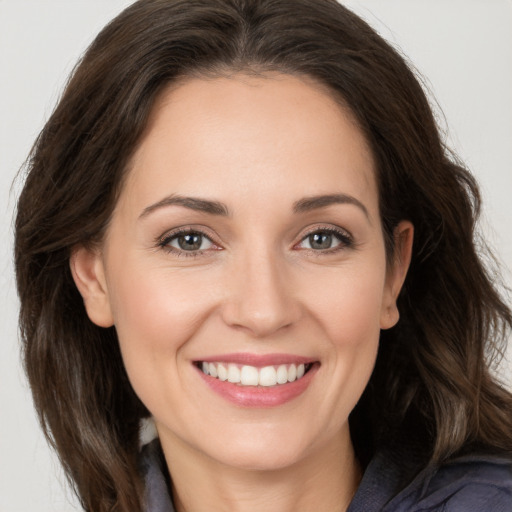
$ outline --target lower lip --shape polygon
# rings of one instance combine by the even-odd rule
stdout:
[[[286,403],[294,399],[303,393],[307,389],[318,369],[319,364],[313,364],[307,373],[301,378],[292,382],[285,384],[267,387],[263,386],[243,386],[220,380],[216,378],[206,375],[201,369],[196,368],[205,383],[215,392],[227,400],[239,406],[246,407],[255,407],[266,408],[278,406]]]

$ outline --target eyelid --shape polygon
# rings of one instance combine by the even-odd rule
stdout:
[[[216,240],[219,238],[212,234],[211,230],[204,226],[190,225],[186,225],[174,228],[167,231],[162,235],[156,238],[155,243],[157,247],[177,255],[194,256],[203,254],[212,250],[220,250],[224,247]],[[183,234],[191,234],[194,233],[199,234],[206,238],[212,243],[214,247],[205,250],[191,251],[184,251],[169,245],[170,241]]]
[[[317,255],[335,252],[341,250],[354,247],[356,245],[353,237],[350,232],[338,226],[330,225],[316,225],[308,228],[301,236],[299,240],[293,247],[299,250],[307,250],[316,253]],[[339,245],[332,248],[323,250],[307,249],[308,248],[302,249],[297,247],[302,243],[311,235],[318,232],[328,233],[337,236],[341,243]]]
[[[184,225],[168,230],[162,235],[156,238],[155,243],[156,247],[166,250],[176,255],[197,256],[213,251],[223,250],[223,245],[219,243],[218,238],[209,228],[199,225]],[[301,235],[299,241],[293,245],[293,249],[307,251],[314,253],[317,255],[333,253],[348,248],[354,248],[356,244],[353,237],[349,231],[336,225],[328,224],[318,224],[313,226],[309,226]],[[178,249],[169,245],[169,242],[177,237],[181,234],[188,234],[190,233],[196,233],[205,237],[212,243],[214,247],[209,249],[194,251],[186,251]],[[330,233],[337,237],[341,243],[332,248],[323,250],[303,248],[298,247],[307,237],[318,232]]]

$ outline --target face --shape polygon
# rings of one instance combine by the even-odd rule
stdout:
[[[379,210],[374,164],[366,141],[348,113],[316,83],[282,74],[258,78],[241,76],[205,80],[193,79],[165,92],[157,102],[147,130],[135,154],[101,251],[77,250],[71,266],[91,319],[101,326],[115,325],[124,361],[133,389],[154,416],[165,451],[184,446],[191,452],[231,466],[247,468],[282,468],[348,438],[348,417],[368,382],[375,362],[380,332],[397,322],[395,300],[403,280],[408,259],[407,254],[387,267]],[[399,238],[410,238],[411,227],[404,222],[398,226]]]

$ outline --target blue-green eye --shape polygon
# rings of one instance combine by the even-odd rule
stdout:
[[[210,249],[213,245],[213,242],[207,237],[201,233],[190,231],[176,234],[170,237],[165,240],[165,246],[171,247],[177,250],[191,252],[201,251]]]

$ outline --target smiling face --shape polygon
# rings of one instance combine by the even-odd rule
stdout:
[[[333,447],[349,444],[348,417],[368,382],[375,362],[380,330],[397,322],[395,300],[406,272],[413,228],[402,222],[396,230],[405,240],[402,258],[387,269],[373,159],[364,138],[349,114],[320,87],[304,79],[278,74],[260,78],[242,76],[204,80],[194,78],[165,92],[157,102],[147,130],[135,154],[101,251],[77,250],[72,259],[73,276],[84,298],[90,319],[102,326],[115,324],[124,362],[133,388],[154,417],[165,453],[184,451],[235,467],[269,469],[286,467]]]

